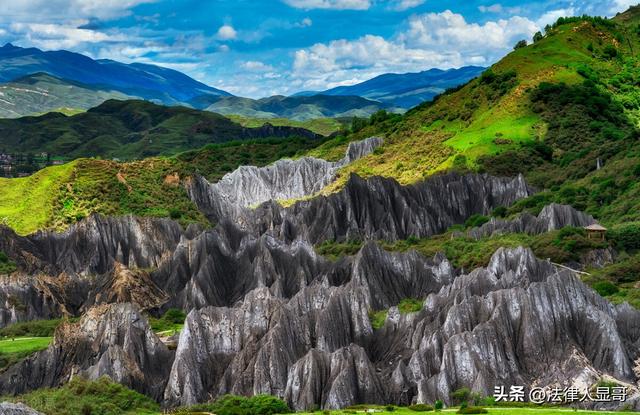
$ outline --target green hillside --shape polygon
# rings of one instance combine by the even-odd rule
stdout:
[[[374,154],[348,166],[342,174],[342,180],[326,191],[332,191],[341,185],[352,171],[364,176],[381,175],[397,178],[401,183],[411,183],[436,172],[450,169],[483,171],[505,175],[525,173],[532,184],[544,189],[565,184],[566,179],[591,183],[590,175],[601,181],[637,163],[638,120],[640,120],[639,62],[636,51],[640,51],[640,34],[638,30],[638,7],[612,20],[584,17],[559,20],[542,39],[526,47],[515,50],[476,79],[456,90],[447,92],[431,103],[426,103],[411,110],[403,117],[393,116],[381,117],[345,139],[337,139],[312,152],[318,156],[338,154],[349,140],[380,133],[386,137],[385,146]],[[604,168],[596,173],[598,158]]]
[[[76,82],[64,80],[44,73],[38,73],[9,82],[0,84],[0,118],[16,118],[31,115],[36,115],[51,112],[62,112],[68,116],[99,105],[105,101],[111,99],[123,100],[133,98],[120,92],[97,88]]]
[[[160,155],[173,155],[187,150],[200,148],[208,144],[225,142],[250,138],[267,138],[270,132],[251,131],[221,115],[180,107],[166,107],[143,101],[122,101],[110,100],[86,112],[68,117],[60,113],[50,113],[37,117],[27,117],[16,119],[0,119],[0,152],[19,153],[35,153],[46,152],[55,156],[63,156],[68,159],[87,157],[117,158],[124,160],[140,159]],[[299,134],[309,136],[313,134],[301,130],[281,133],[286,136]]]
[[[54,229],[61,230],[95,212],[107,215],[120,215],[133,214],[141,216],[170,217],[185,225],[192,223],[207,224],[206,220],[190,200],[182,183],[197,172],[214,182],[241,165],[249,164],[263,166],[281,158],[296,156],[316,146],[319,142],[309,139],[294,138],[284,139],[250,140],[209,145],[199,150],[188,151],[172,157],[159,157],[131,162],[120,162],[92,159],[80,159],[64,165],[48,167],[31,176],[17,179],[0,179],[0,221],[22,235],[41,229]]]

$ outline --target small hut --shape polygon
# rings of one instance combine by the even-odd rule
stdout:
[[[584,227],[587,232],[587,237],[590,239],[600,240],[604,241],[606,232],[607,232],[607,229],[599,224],[596,223],[591,225]]]

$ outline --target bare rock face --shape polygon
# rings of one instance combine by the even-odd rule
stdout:
[[[425,237],[440,233],[455,223],[461,223],[473,214],[487,214],[497,206],[509,206],[519,199],[529,196],[532,192],[522,176],[515,178],[500,178],[484,175],[467,175],[449,174],[432,177],[422,182],[403,187],[393,179],[375,177],[365,180],[353,174],[344,189],[337,193],[300,202],[288,208],[283,208],[274,203],[266,203],[250,213],[244,222],[251,223],[255,232],[271,232],[286,241],[305,239],[315,244],[328,240],[362,240],[366,239],[391,240],[405,239],[410,236]]]
[[[169,300],[169,295],[157,286],[151,278],[148,271],[139,269],[135,270],[130,269],[121,264],[116,262],[113,271],[105,275],[101,276],[88,294],[89,299],[85,303],[83,308],[87,309],[96,304],[125,303],[131,303],[141,310],[151,309],[159,307],[164,304]]]
[[[367,155],[384,142],[380,137],[372,137],[365,140],[350,144],[344,158],[336,163],[310,157],[306,157],[294,160],[288,159],[280,160],[266,167],[242,166],[232,172],[225,175],[219,182],[212,184],[202,177],[195,178],[188,187],[189,194],[198,207],[214,222],[224,218],[241,218],[245,209],[272,200],[282,200],[302,198],[318,192],[333,181],[339,168]]]
[[[110,271],[116,261],[130,268],[146,268],[158,266],[165,255],[173,250],[184,234],[179,224],[168,219],[140,218],[131,216],[115,217],[106,217],[98,215],[94,215],[74,225],[64,233],[41,232],[25,237],[19,237],[6,228],[0,228],[0,249],[16,260],[18,267],[27,272],[45,272],[51,276],[64,272],[70,274],[102,274]]]
[[[41,413],[25,405],[20,403],[16,404],[7,402],[0,402],[0,414],[5,415],[42,415]]]
[[[386,255],[369,243],[358,256],[362,259],[379,257],[379,264],[367,267],[368,260],[354,260],[352,277],[341,285],[331,286],[325,277],[305,287],[290,299],[274,296],[267,288],[256,288],[234,307],[204,308],[190,313],[183,331],[165,393],[165,402],[170,405],[188,404],[228,393],[268,393],[284,397],[294,409],[307,409],[315,406],[338,408],[361,402],[396,403],[447,401],[452,390],[465,386],[484,394],[492,393],[494,385],[552,386],[591,385],[605,375],[623,382],[634,383],[638,380],[633,364],[640,356],[640,313],[627,305],[613,306],[584,285],[569,271],[557,269],[548,262],[537,260],[529,249],[498,249],[487,267],[456,277],[442,259],[417,266],[411,258],[415,253]],[[371,327],[368,314],[371,309],[387,308],[408,295],[410,289],[416,297],[425,298],[423,311],[404,315],[391,306],[385,325],[376,331]],[[407,263],[417,272],[407,273]]]
[[[490,221],[479,227],[474,228],[468,231],[468,236],[478,239],[498,234],[513,233],[527,233],[533,235],[540,234],[569,226],[576,227],[584,227],[596,223],[596,221],[592,216],[577,210],[570,206],[553,203],[544,207],[537,217],[525,212],[512,220],[503,220],[492,217]]]
[[[146,321],[131,304],[114,304],[91,308],[78,323],[65,323],[57,329],[53,343],[46,349],[9,368],[0,375],[0,390],[6,394],[17,394],[43,387],[55,387],[64,384],[74,376],[79,375],[93,380],[106,376],[126,386],[157,399],[162,395],[167,376],[174,356],[151,330]]]

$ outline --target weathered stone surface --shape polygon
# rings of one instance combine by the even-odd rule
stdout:
[[[493,217],[486,223],[479,227],[473,228],[467,232],[468,236],[477,239],[499,234],[514,233],[527,233],[532,235],[536,235],[555,230],[568,226],[577,227],[584,227],[596,223],[596,221],[592,216],[577,210],[570,206],[552,203],[552,204],[545,206],[537,217],[525,212],[512,220],[504,220]]]
[[[293,160],[289,159],[282,159],[266,167],[242,166],[232,172],[225,175],[219,182],[212,184],[202,177],[197,177],[187,186],[190,196],[196,204],[212,221],[216,222],[224,218],[233,219],[239,219],[243,217],[247,208],[272,200],[283,200],[301,198],[318,192],[334,180],[338,169],[370,153],[383,142],[381,138],[372,137],[365,140],[350,144],[344,158],[337,162],[331,162],[311,157],[305,157]]]
[[[0,390],[4,394],[16,394],[43,387],[55,387],[65,383],[77,374],[90,379],[97,379],[105,375],[117,382],[157,399],[161,397],[173,359],[173,355],[151,330],[146,321],[131,304],[114,304],[95,307],[88,311],[78,323],[65,323],[56,330],[53,342],[48,348],[11,367],[0,375]]]
[[[173,250],[184,234],[179,224],[168,219],[140,218],[131,216],[115,217],[106,217],[98,215],[93,215],[88,218],[72,226],[64,233],[46,232],[39,232],[26,237],[19,237],[5,227],[0,227],[0,249],[16,260],[20,269],[27,272],[44,272],[50,275],[56,275],[63,272],[71,274],[102,274],[111,271],[116,261],[130,268],[142,268],[157,267],[165,255]]]
[[[290,299],[275,297],[267,288],[258,288],[247,295],[244,301],[231,308],[207,308],[191,312],[181,337],[165,396],[168,405],[187,404],[226,393],[270,393],[285,397],[295,409],[316,407],[337,408],[360,402],[433,402],[436,398],[448,401],[450,391],[465,386],[489,395],[494,385],[559,386],[579,385],[590,386],[604,375],[629,383],[638,381],[633,364],[640,356],[640,313],[627,306],[612,306],[580,282],[570,271],[558,270],[550,263],[536,259],[530,251],[522,248],[498,250],[487,268],[456,277],[446,262],[436,260],[428,267],[413,274],[406,267],[417,254],[385,254],[369,243],[354,261],[353,276],[341,285],[331,287],[326,279],[308,285]],[[426,299],[424,311],[403,315],[393,306],[383,328],[374,331],[369,322],[369,309],[387,308],[411,293]],[[380,263],[395,269],[399,274],[389,273]],[[366,267],[370,258],[379,258],[379,262]],[[431,282],[416,289],[421,278]]]
[[[355,175],[351,176],[344,189],[337,193],[300,202],[288,208],[283,208],[275,203],[265,203],[242,219],[242,223],[250,223],[255,232],[270,232],[284,240],[305,239],[315,244],[327,240],[371,239],[386,240],[405,239],[410,236],[425,237],[442,232],[453,224],[460,223],[473,214],[487,214],[497,206],[508,206],[532,193],[522,176],[515,178],[497,178],[485,175],[468,175],[448,174],[433,177],[410,186],[402,186],[394,180],[376,177],[365,180]]]
[[[25,405],[20,403],[16,404],[7,402],[0,402],[0,414],[5,415],[42,415],[41,413]]]

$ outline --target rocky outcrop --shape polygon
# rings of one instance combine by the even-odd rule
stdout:
[[[338,170],[348,164],[371,153],[374,149],[382,144],[383,140],[377,136],[358,142],[350,143],[344,158],[337,162],[331,162],[311,157],[305,157],[298,159],[282,159],[266,167],[242,166],[232,172],[225,175],[219,182],[212,184],[202,177],[196,177],[187,186],[191,198],[209,219],[216,222],[223,218],[237,219],[245,215],[247,208],[272,200],[297,199],[317,193],[333,181]]]
[[[23,404],[19,403],[16,404],[7,402],[0,402],[0,414],[5,415],[42,415],[41,413]]]
[[[559,229],[567,226],[578,227],[584,227],[598,222],[592,216],[577,210],[570,206],[553,203],[544,207],[537,217],[526,212],[511,220],[505,220],[492,217],[490,221],[479,227],[474,228],[467,232],[468,236],[477,239],[500,234],[513,233],[526,233],[531,235],[535,235]]]
[[[325,278],[305,287],[289,300],[275,296],[266,288],[256,288],[234,307],[208,308],[191,311],[182,334],[165,394],[165,401],[170,405],[186,404],[227,393],[269,393],[285,397],[294,409],[316,407],[337,408],[361,402],[398,403],[448,401],[450,391],[465,386],[484,394],[492,393],[494,385],[559,386],[580,385],[589,387],[604,375],[630,383],[638,381],[633,362],[640,357],[640,313],[626,305],[614,307],[584,285],[570,271],[557,269],[550,263],[536,259],[530,251],[522,248],[497,250],[488,267],[456,277],[445,261],[437,259],[426,268],[411,274],[406,267],[417,254],[391,254],[380,261],[399,272],[395,274],[373,264],[367,269],[369,255],[385,257],[375,245],[368,244],[359,255],[361,265],[354,265],[354,275],[342,285],[331,286]],[[379,330],[372,329],[368,316],[369,310],[389,307],[400,298],[412,295],[425,299],[423,311],[404,315],[391,306],[385,325]]]
[[[486,175],[467,175],[449,174],[436,176],[410,186],[402,186],[393,179],[375,177],[365,180],[353,174],[343,190],[325,197],[317,197],[307,201],[301,201],[288,208],[283,208],[275,203],[265,203],[250,213],[242,222],[250,224],[256,233],[269,232],[286,241],[291,241],[297,238],[305,239],[315,244],[328,240],[342,241],[371,239],[390,240],[406,239],[410,236],[425,237],[440,233],[452,225],[463,222],[473,214],[487,214],[497,206],[509,206],[519,199],[529,196],[532,192],[522,176],[515,178],[498,178]]]
[[[99,215],[93,215],[88,218],[72,226],[64,233],[41,232],[25,237],[19,237],[7,228],[0,228],[0,249],[14,259],[21,270],[29,273],[43,272],[53,276],[60,273],[79,274],[101,274],[110,272],[116,262],[131,268],[143,268],[158,267],[164,256],[172,251],[181,239],[197,232],[193,229],[184,232],[178,223],[167,219],[141,218],[131,216],[115,217],[106,217]]]
[[[119,263],[115,263],[113,271],[105,275],[99,277],[88,294],[88,298],[83,307],[88,308],[96,304],[125,303],[131,303],[141,310],[153,309],[161,306],[169,300],[169,295],[157,286],[150,277],[149,271],[140,269],[132,270]]]
[[[43,387],[55,387],[65,383],[75,376],[82,376],[93,380],[105,375],[117,382],[157,399],[161,397],[173,359],[173,355],[151,330],[146,321],[131,304],[114,304],[91,308],[78,323],[65,323],[56,330],[53,342],[47,349],[32,356],[8,369],[0,375],[0,390],[4,394],[16,394]]]

